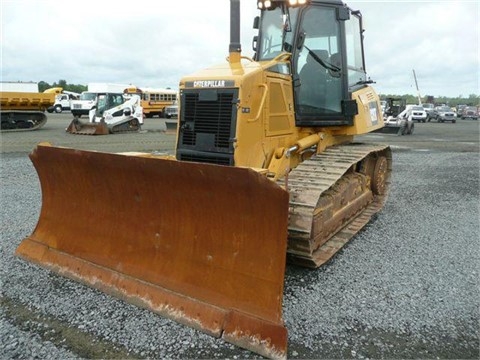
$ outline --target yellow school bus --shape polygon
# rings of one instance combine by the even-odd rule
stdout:
[[[130,87],[124,90],[126,94],[138,94],[141,98],[141,104],[143,108],[143,113],[146,118],[151,118],[156,115],[160,117],[164,117],[164,111],[165,107],[171,105],[176,101],[177,97],[177,91],[172,89],[152,88],[146,88]]]

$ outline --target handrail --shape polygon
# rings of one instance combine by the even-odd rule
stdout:
[[[260,84],[259,87],[262,87],[264,90],[263,94],[258,111],[256,117],[252,119],[247,120],[248,123],[254,122],[258,120],[264,107],[264,106],[268,91],[268,88],[266,84]]]
[[[291,57],[291,53],[285,53],[285,52],[276,56],[272,61],[278,62],[282,61],[286,61]]]
[[[240,56],[240,59],[249,60],[247,61],[254,62],[254,61],[251,57],[245,56],[241,55],[243,56]],[[230,58],[228,55],[226,58],[227,63],[228,61],[229,63]]]

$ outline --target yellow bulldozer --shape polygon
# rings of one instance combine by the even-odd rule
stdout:
[[[255,54],[252,59],[241,55],[239,0],[231,0],[231,21],[229,55],[226,62],[180,79],[180,100],[175,157],[143,153],[103,153],[39,144],[30,157],[38,173],[42,189],[42,207],[38,223],[32,234],[21,242],[16,255],[66,276],[267,357],[285,359],[287,352],[287,332],[281,315],[286,261],[314,268],[324,264],[382,208],[388,192],[392,165],[391,149],[385,145],[354,142],[354,136],[377,130],[383,126],[379,99],[366,76],[361,15],[338,0],[258,0],[260,15],[253,21],[258,33],[253,42]]]

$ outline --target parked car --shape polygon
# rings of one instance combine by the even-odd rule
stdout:
[[[434,118],[435,118],[437,122],[441,122],[450,121],[453,123],[457,122],[456,121],[456,115],[455,113],[450,107],[446,106],[439,106],[434,109]]]
[[[472,106],[469,106],[465,108],[462,113],[461,118],[462,119],[470,118],[474,120],[478,120],[478,111],[476,107]]]
[[[407,110],[407,117],[411,117],[411,121],[426,122],[427,120],[427,113],[423,107],[419,105],[413,105],[415,106],[408,107]]]

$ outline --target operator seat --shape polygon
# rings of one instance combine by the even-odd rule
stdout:
[[[326,96],[325,108],[332,112],[341,112],[342,90],[342,84],[341,75],[342,71],[334,71],[330,69],[327,71],[328,77],[328,90]],[[342,67],[342,59],[340,53],[335,53],[330,56],[329,63],[334,66],[341,69]]]
[[[319,108],[319,107],[323,107],[323,103],[327,92],[327,76],[325,67],[318,63],[310,53],[307,56],[306,64],[301,68],[299,75],[301,87],[300,88],[300,104],[312,106]],[[327,50],[310,50],[323,61],[327,61],[329,58],[329,54]]]

